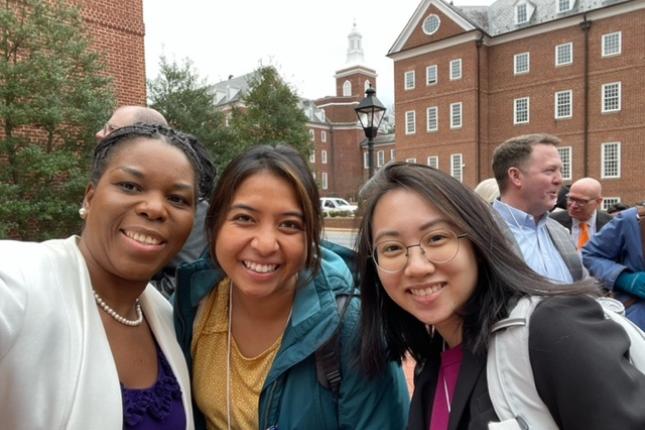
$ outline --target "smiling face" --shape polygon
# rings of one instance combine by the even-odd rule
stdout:
[[[218,263],[242,295],[252,298],[263,298],[292,292],[296,285],[298,272],[303,268],[307,255],[306,239],[302,209],[293,187],[285,180],[267,171],[261,171],[250,176],[242,182],[235,192],[230,205],[215,236],[215,255]]]
[[[84,200],[87,215],[79,246],[89,268],[93,283],[105,280],[109,282],[146,282],[181,249],[192,228],[195,206],[195,175],[192,165],[181,150],[160,140],[142,137],[121,144],[113,150],[104,172],[96,184],[89,185]]]
[[[558,151],[554,145],[546,144],[535,144],[533,148],[529,159],[518,169],[517,173],[516,180],[520,187],[521,198],[522,202],[520,209],[538,219],[555,206],[557,200],[558,192],[562,184],[562,174],[561,176],[562,163]]]
[[[461,339],[462,318],[457,314],[474,292],[478,274],[477,263],[471,243],[465,238],[459,239],[459,248],[453,260],[440,264],[432,264],[421,252],[421,247],[410,247],[407,265],[398,273],[388,273],[378,268],[378,276],[388,296],[403,309],[425,324],[433,325],[446,340],[458,338],[454,343],[459,343]],[[393,239],[399,241],[407,246],[418,244],[427,233],[451,231],[458,235],[462,233],[453,226],[444,215],[418,193],[402,189],[395,189],[383,195],[375,207],[372,222],[372,246],[384,240]]]

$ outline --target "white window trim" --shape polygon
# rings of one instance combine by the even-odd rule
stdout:
[[[327,140],[327,134],[325,130],[321,130],[321,142],[326,142]]]
[[[352,86],[351,81],[347,80],[345,81],[344,81],[342,89],[342,95],[345,96],[351,96],[352,94]]]
[[[563,180],[572,180],[572,168],[573,164],[572,155],[572,146],[560,146],[556,148],[560,154],[560,157],[562,161],[562,167],[561,171]],[[568,152],[568,162],[565,163],[565,161],[562,156],[561,152]],[[568,164],[568,175],[565,175],[565,164]]]
[[[601,144],[601,179],[617,179],[621,177],[621,163],[622,165],[621,156],[621,142],[607,142]],[[605,158],[605,148],[611,145],[617,147],[617,167],[616,171],[617,171],[616,175],[607,175],[605,167],[606,167]]]
[[[602,36],[602,43],[601,55],[603,58],[617,56],[622,54],[622,32],[620,31],[604,34]],[[612,53],[606,53],[606,39],[611,36],[618,34],[618,52]]]
[[[309,162],[311,163],[315,163],[316,161],[316,152],[314,148],[311,153],[309,157]]]
[[[601,87],[601,113],[608,113],[617,112],[621,111],[622,107],[622,81],[614,82],[603,84]],[[605,109],[605,88],[611,85],[615,85],[618,84],[618,107],[615,109]]]
[[[438,68],[436,64],[432,64],[434,65],[427,66],[426,69],[426,86],[430,86],[437,85],[438,83]],[[435,82],[431,83],[429,81],[429,77],[431,68],[433,71],[434,69],[435,78]]]
[[[435,155],[433,155],[427,157],[427,165],[433,167],[437,169],[439,168],[439,156]],[[435,160],[436,161],[435,166],[433,166],[431,160]]]
[[[404,89],[406,90],[410,90],[414,89],[416,84],[416,79],[415,72],[413,69],[412,71],[408,71],[404,72]],[[409,86],[408,81],[408,76],[411,76],[411,83]]]
[[[315,131],[313,129],[309,129],[309,133],[310,141],[315,141]]]
[[[554,93],[554,115],[555,119],[569,119],[573,117],[573,94],[572,90],[564,90],[562,91],[558,91]],[[558,108],[558,94],[564,94],[569,93],[569,115],[559,115]]]
[[[513,104],[513,124],[515,125],[528,124],[530,121],[530,97],[522,97],[514,99]],[[518,117],[517,104],[520,100],[525,100],[527,101],[526,106],[527,115],[526,116],[526,121],[518,121]]]
[[[557,13],[559,14],[571,11],[573,8],[574,0],[568,0],[568,8],[566,9],[560,9],[560,0],[555,0],[556,12]]]
[[[369,152],[365,151],[363,153],[363,168],[365,169],[369,169],[369,160],[368,153]]]
[[[605,210],[609,209],[609,207],[613,205],[621,202],[621,198],[619,196],[615,196],[613,197],[603,197],[602,205],[602,209]]]
[[[450,167],[450,175],[454,178],[459,180],[459,182],[463,182],[463,170],[465,165],[463,161],[463,154],[461,153],[453,153],[455,154],[451,154],[450,159],[451,166]],[[455,158],[459,156],[459,161],[460,165],[459,166],[455,166]],[[456,168],[458,169],[459,173],[459,177],[455,176],[455,172]]]
[[[321,183],[323,191],[328,189],[328,177],[327,172],[322,172],[321,175]]]
[[[463,63],[461,58],[456,58],[458,59],[451,60],[449,64],[449,78],[451,81],[454,80],[458,80],[462,78],[463,74]],[[453,64],[458,64],[458,74],[453,74]]]
[[[396,155],[394,147],[393,149],[390,149],[390,160],[396,160]]]
[[[571,65],[573,62],[574,55],[573,48],[573,42],[569,42],[561,44],[555,46],[554,52],[555,58],[555,66],[558,67]],[[563,47],[565,46],[569,46],[570,48],[570,61],[566,62],[559,63],[559,59],[558,50],[559,47]]]
[[[405,114],[405,134],[408,135],[415,134],[416,132],[416,111],[412,110],[414,111],[406,111]],[[408,118],[408,114],[412,114],[412,125],[411,129],[407,126],[409,126]]]
[[[459,129],[463,127],[463,103],[461,102],[457,102],[455,103],[451,103],[450,106],[450,128],[453,129]],[[453,110],[455,106],[459,106],[459,124],[457,125],[455,124],[454,119]]]
[[[437,106],[431,106],[426,109],[426,118],[427,132],[435,132],[439,130],[439,111]],[[431,109],[435,111],[435,127],[433,128],[430,127],[430,113]]]
[[[416,158],[407,158],[405,161],[408,163],[416,163]]]
[[[321,150],[321,164],[327,164],[327,151],[325,150]]]
[[[526,51],[528,52],[524,52],[520,53],[514,55],[514,75],[518,75],[527,74],[530,72],[530,52]],[[527,61],[527,69],[524,71],[518,71],[518,57],[523,56],[526,55]]]
[[[383,166],[385,163],[385,155],[384,150],[378,150],[377,153],[377,162],[376,164],[377,168],[383,167]]]
[[[514,14],[514,20],[516,25],[519,25],[527,23],[530,21],[530,17],[529,4],[525,2],[523,2],[515,5]],[[526,8],[526,20],[520,21],[519,16],[519,7],[521,6],[525,6]]]

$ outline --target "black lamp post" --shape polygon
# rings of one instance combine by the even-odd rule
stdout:
[[[365,91],[366,96],[355,109],[356,113],[368,140],[368,167],[369,177],[371,178],[374,172],[373,153],[374,139],[378,133],[378,129],[383,118],[386,109],[376,97],[376,92],[371,86]]]

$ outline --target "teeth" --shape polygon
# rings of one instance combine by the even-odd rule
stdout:
[[[245,261],[243,262],[245,266],[245,267],[255,272],[262,273],[267,273],[275,271],[277,269],[278,265],[272,264],[262,264],[256,263],[249,261]]]
[[[134,232],[128,232],[126,231],[125,233],[127,237],[128,237],[140,243],[150,245],[157,245],[161,243],[158,239],[142,234]]]
[[[440,290],[445,286],[445,283],[440,283],[427,288],[421,288],[411,289],[409,290],[412,295],[419,296],[428,296],[439,291]]]

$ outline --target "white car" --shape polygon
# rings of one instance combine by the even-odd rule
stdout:
[[[332,213],[345,212],[349,212],[352,216],[356,214],[357,209],[357,205],[351,204],[345,200],[341,198],[333,197],[320,197],[322,211],[325,215],[329,215]]]

